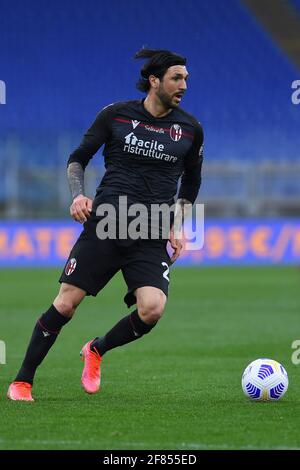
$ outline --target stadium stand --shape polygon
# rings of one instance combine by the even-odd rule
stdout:
[[[298,14],[300,14],[300,0],[288,0],[290,1],[286,3],[290,3],[293,6],[298,10]]]

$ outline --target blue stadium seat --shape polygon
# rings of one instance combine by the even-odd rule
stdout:
[[[191,74],[189,90],[184,100],[183,107],[197,116],[204,126],[206,155],[209,160],[237,159],[250,161],[296,159],[300,158],[299,107],[291,104],[292,81],[299,78],[299,73],[247,9],[237,0],[188,1],[183,8],[167,0],[140,1],[130,0],[123,2],[116,0],[63,0],[53,0],[43,9],[39,2],[33,2],[30,9],[20,0],[14,0],[5,5],[6,13],[0,17],[2,50],[1,73],[7,84],[7,104],[0,109],[4,114],[1,132],[8,133],[12,128],[18,132],[22,143],[20,160],[26,164],[39,164],[54,166],[72,150],[99,110],[110,102],[141,97],[134,87],[141,64],[130,59],[135,51],[144,45],[167,48],[180,52],[188,57],[188,68]],[[65,156],[57,149],[61,134],[70,136]],[[149,19],[155,19],[155,27]],[[296,6],[300,0],[293,0]],[[76,133],[78,140],[72,139]]]

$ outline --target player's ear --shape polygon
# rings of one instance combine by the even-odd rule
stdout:
[[[156,88],[158,88],[159,84],[159,78],[155,77],[154,75],[150,75],[149,78],[149,80],[151,87]]]

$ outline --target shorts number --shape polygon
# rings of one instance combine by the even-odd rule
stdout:
[[[166,269],[163,273],[163,277],[169,282],[170,281],[168,276],[169,272],[169,267],[167,263],[165,262],[160,263],[162,264],[162,266],[166,267]]]

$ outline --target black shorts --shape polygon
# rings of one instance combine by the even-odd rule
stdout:
[[[72,249],[59,281],[76,286],[86,291],[88,295],[96,296],[99,292],[120,269],[129,290],[123,299],[128,307],[136,303],[134,292],[138,287],[149,286],[159,288],[168,296],[170,258],[166,248],[167,240],[113,240],[109,239],[101,240],[96,236],[96,226],[99,220],[92,215],[84,225],[84,229]]]

